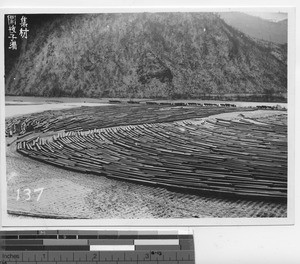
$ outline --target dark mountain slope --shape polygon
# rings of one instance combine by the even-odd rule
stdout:
[[[22,44],[22,50],[19,57],[6,77],[6,94],[54,96],[101,97],[134,97],[157,98],[197,98],[203,94],[214,93],[220,94],[229,93],[285,93],[287,89],[287,78],[286,47],[269,43],[258,43],[230,26],[217,16],[211,13],[143,13],[137,14],[62,15],[57,16],[55,20],[46,22],[38,28],[32,29],[27,41]]]

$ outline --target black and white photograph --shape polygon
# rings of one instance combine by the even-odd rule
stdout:
[[[137,11],[128,9],[124,12],[64,13],[31,12],[4,13],[4,27],[5,127],[1,127],[5,135],[5,182],[7,218],[13,220],[66,219],[93,220],[164,219],[191,220],[199,224],[204,219],[270,219],[289,219],[291,192],[288,184],[295,177],[290,169],[290,145],[289,114],[294,106],[288,102],[289,94],[293,93],[294,86],[288,79],[290,70],[288,44],[290,23],[288,9],[241,9],[225,10],[220,9],[183,11],[151,10]]]

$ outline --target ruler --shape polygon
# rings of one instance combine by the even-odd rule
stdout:
[[[147,231],[128,231],[122,230],[117,231],[73,230],[26,230],[22,231],[0,231],[0,264],[36,264],[40,263],[49,264],[77,264],[81,263],[86,264],[119,264],[154,264],[194,264],[195,260],[193,235],[189,233],[184,233],[176,231]]]

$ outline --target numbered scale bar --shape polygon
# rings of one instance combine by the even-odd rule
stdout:
[[[181,264],[185,263],[194,264],[194,243],[192,234],[182,234],[175,231],[81,231],[71,231],[65,230],[59,231],[49,230],[47,231],[4,231],[0,232],[0,264],[19,264],[23,263],[32,264],[42,263],[49,264],[56,264],[59,262],[77,263],[86,262],[108,262],[111,264],[115,264],[114,261],[120,262],[134,261],[130,263],[141,263],[145,264],[150,263],[160,263],[160,261],[165,264],[172,263]]]
[[[189,234],[180,234],[175,231],[139,231],[135,232],[129,231],[72,231],[66,230],[58,231],[50,230],[48,231],[4,231],[0,232],[0,240],[1,250],[10,250],[14,251],[23,250],[47,250],[79,250],[90,251],[113,250],[124,250],[129,251],[149,249],[174,250],[186,249],[189,250],[193,249],[193,236]]]
[[[194,264],[194,251],[174,251],[152,250],[141,250],[139,251],[114,251],[92,252],[86,252],[82,251],[76,252],[61,251],[53,252],[36,252],[32,251],[18,252],[0,252],[0,260],[2,263],[17,264],[17,263],[32,264],[33,262],[49,264],[59,263],[63,263],[72,264],[72,262],[91,264],[91,263],[107,261],[116,261],[120,262],[129,261],[135,261],[135,264],[139,261],[144,264],[144,261],[160,261],[185,261],[185,263]]]

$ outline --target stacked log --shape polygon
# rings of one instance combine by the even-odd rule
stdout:
[[[195,124],[191,121],[134,124],[122,126],[109,126],[112,120],[99,119],[96,115],[96,120],[83,118],[68,118],[64,124],[58,125],[60,121],[55,123],[55,129],[65,129],[65,131],[53,136],[51,140],[47,141],[33,136],[17,143],[17,151],[36,160],[67,169],[104,176],[112,178],[170,188],[175,188],[185,191],[194,191],[200,193],[218,194],[242,197],[249,197],[263,199],[287,199],[287,129],[285,125],[285,121],[280,123],[280,117],[276,118],[274,123],[266,118],[253,120],[258,122],[250,122],[244,119],[231,121],[220,119],[208,120]],[[179,118],[179,112],[173,112],[158,111],[156,118],[160,120],[171,120]],[[144,118],[139,111],[133,111],[132,117],[122,116],[127,120],[134,117],[139,117],[140,123]],[[194,116],[196,111],[187,110],[182,113],[185,117]],[[74,120],[82,120],[75,125],[83,130],[71,130]],[[150,114],[146,115],[149,121],[154,119]],[[117,124],[123,124],[123,121],[117,119]],[[212,112],[207,106],[207,114]],[[156,107],[152,110],[160,110]]]

